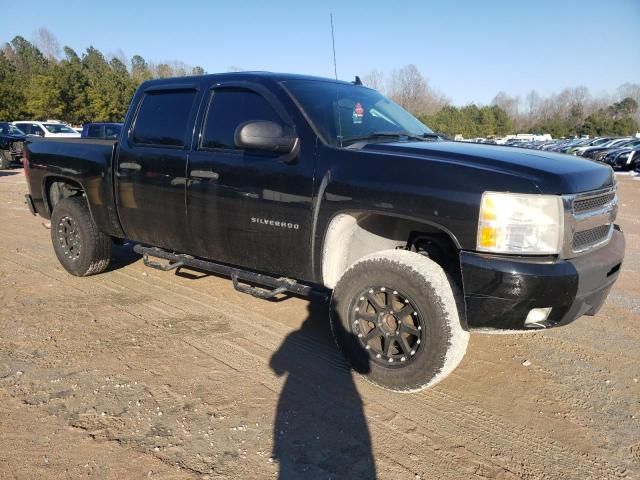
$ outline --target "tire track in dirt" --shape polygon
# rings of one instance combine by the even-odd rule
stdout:
[[[498,425],[497,430],[505,431],[505,427],[504,422],[500,422],[497,418],[494,417],[491,422],[487,423]],[[472,417],[478,417],[487,418],[487,412],[483,411],[474,411]],[[510,441],[514,442],[521,437],[522,432],[516,431],[511,437]],[[532,442],[533,445],[538,444],[543,444],[549,441],[547,438],[542,438],[537,441]],[[532,445],[523,445],[523,451],[532,451]],[[566,450],[559,450],[560,456],[566,456],[567,452]],[[458,401],[453,404],[448,406],[450,410],[456,408]],[[317,345],[308,347],[313,351],[317,351]],[[544,464],[545,453],[541,451],[541,459]],[[272,350],[276,345],[272,343],[267,346]],[[433,423],[432,419],[428,419],[426,423],[431,424]],[[486,433],[490,436],[492,432],[489,429]],[[586,469],[583,473],[588,475],[590,473]],[[261,337],[261,340],[264,340],[268,337]],[[467,419],[459,423],[464,424]],[[604,475],[600,478],[606,478]],[[249,346],[249,351],[252,345]]]
[[[319,342],[310,339],[309,343],[302,343],[301,347],[311,353],[317,354],[319,347],[323,348],[324,351],[325,349],[324,360],[330,360],[330,362],[323,361],[323,363],[331,363],[336,366],[338,365],[342,368],[345,368],[344,362],[342,359],[332,347],[328,348],[325,346],[319,345]],[[447,471],[450,478],[452,472],[455,470],[455,466],[451,463],[448,470],[443,470],[439,473],[443,474]],[[124,276],[126,277],[135,284],[139,282],[139,279],[130,276],[125,274]],[[279,337],[273,335],[271,345],[272,349],[269,351],[273,351],[273,348]],[[477,461],[472,464],[476,467],[482,465],[482,462]],[[415,451],[420,451],[420,445],[414,445]],[[135,313],[131,312],[131,310],[127,308],[127,312],[131,315],[135,316]],[[461,464],[461,457],[459,454],[457,457],[457,462]],[[217,356],[216,360],[225,363],[223,359]],[[135,286],[127,284],[128,291]],[[265,339],[264,335],[256,338]],[[435,464],[431,465],[432,471],[434,467],[435,469]],[[204,304],[209,309],[210,309],[209,304]],[[62,278],[64,278],[65,273],[62,273]],[[240,371],[237,368],[231,367],[238,371]],[[400,455],[401,452],[397,452],[397,455]],[[189,296],[185,299],[189,301]],[[269,331],[265,328],[265,332]],[[411,469],[411,470],[415,471],[415,468]],[[268,319],[266,321],[270,323]],[[403,454],[406,456],[406,452]],[[206,310],[204,313],[207,314]],[[129,333],[124,335],[129,335]],[[395,458],[395,455],[392,456]],[[166,304],[166,302],[162,301]],[[251,349],[251,345],[249,348]],[[193,345],[192,343],[189,344]],[[388,440],[392,441],[391,439]]]
[[[402,467],[406,475],[413,475],[412,471],[403,466],[396,460],[394,460],[390,455],[385,454],[386,462]],[[340,364],[342,368],[345,368],[344,361],[337,355],[334,348],[330,356],[333,360],[333,364]],[[246,376],[246,374],[232,365],[229,365],[222,357],[216,357],[216,361],[228,366],[238,374]],[[207,354],[203,350],[187,340],[182,340],[202,353]],[[453,478],[450,474],[454,471],[451,469],[438,472],[443,475],[446,473],[448,478]],[[138,279],[125,274],[124,276],[135,285],[138,281]],[[213,313],[211,312],[207,312],[206,309],[198,309],[193,313],[202,314]],[[129,308],[127,308],[126,312],[136,318],[136,313]],[[273,391],[275,395],[281,386],[282,385],[275,385]],[[64,282],[64,273],[62,273],[62,277],[57,280]],[[132,332],[128,332],[121,336],[130,336]],[[144,308],[148,305],[140,304],[139,308]],[[264,333],[268,333],[269,329],[264,329]],[[163,300],[160,300],[166,305],[170,305]],[[253,380],[250,375],[246,380]],[[205,305],[209,311],[212,307]],[[189,297],[182,297],[186,300],[190,300]],[[127,287],[132,287],[134,286],[128,283]],[[25,264],[24,267],[29,268]],[[117,344],[118,339],[115,339]]]
[[[514,432],[507,438],[505,434],[507,430],[505,423],[494,417],[488,423],[496,426],[494,429],[483,426],[488,422],[478,423],[471,420],[479,417],[485,419],[489,416],[487,412],[482,410],[478,411],[474,410],[471,415],[464,416],[456,422],[458,426],[464,425],[468,428],[472,425],[480,429],[480,433],[489,438],[501,438],[508,441],[503,442],[517,446],[516,450],[521,450],[530,453],[536,450],[532,447],[536,444],[543,444],[548,443],[548,439],[542,438],[537,441],[533,440],[526,444],[519,440],[522,436],[523,432],[518,431]],[[447,418],[447,423],[439,425],[439,436],[442,436],[443,431],[455,432],[450,435],[452,440],[461,437],[457,429],[451,427],[452,414],[457,415],[456,409],[458,408],[460,401],[445,403],[440,401],[431,405],[438,414],[438,415],[426,417],[423,426],[437,424],[443,416]],[[180,297],[186,301],[192,307],[194,303],[200,306],[194,313],[204,315],[210,314],[214,312],[219,312],[220,303],[219,302],[213,310],[208,303],[195,299],[184,293],[180,293]],[[115,274],[121,278],[126,278],[128,282],[126,288],[131,289],[138,287],[140,283],[147,283],[124,272],[116,270]],[[270,348],[276,347],[279,337],[272,334],[272,330],[262,325],[262,333],[265,334],[271,333],[271,335],[258,337],[262,340],[269,338],[271,342]],[[578,472],[583,476],[605,478],[604,472],[598,472],[594,470],[585,469]],[[310,353],[317,353],[317,342],[310,341],[310,345],[302,346]],[[163,280],[164,287],[151,286],[155,289],[160,289],[164,292],[172,287],[175,293],[176,287]],[[567,457],[571,452],[567,450],[559,449],[558,454],[558,458]],[[251,351],[257,344],[255,343],[250,343],[244,350],[245,354]],[[517,472],[523,476],[527,476],[526,465],[524,470]],[[190,292],[192,288],[181,286],[180,290]],[[127,313],[135,317],[136,315],[130,309],[126,309]],[[409,423],[415,424],[415,419],[407,419],[403,419]],[[269,319],[265,317],[262,321],[270,325],[271,323]],[[164,299],[158,297],[157,301],[168,304]],[[233,308],[233,305],[226,304],[224,309]],[[496,442],[490,446],[489,450],[495,449]],[[236,367],[235,371],[242,371],[243,367]],[[335,354],[324,357],[326,358],[335,358]],[[219,357],[215,357],[219,362],[224,360]],[[63,277],[67,274],[61,271],[60,275]],[[262,358],[263,362],[267,364],[267,358]],[[242,311],[240,317],[248,312]],[[145,289],[149,293],[148,284]],[[228,315],[234,313],[224,312]],[[560,464],[563,468],[567,465]],[[486,450],[480,453],[486,454]],[[541,457],[546,456],[542,452]],[[143,303],[140,307],[145,308]],[[396,416],[398,412],[393,412]],[[527,438],[531,435],[527,433]],[[122,282],[118,283],[122,286]],[[219,300],[215,296],[215,300]],[[527,462],[523,462],[525,466]]]

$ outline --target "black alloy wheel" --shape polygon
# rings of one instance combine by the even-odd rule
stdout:
[[[79,258],[82,250],[82,241],[80,231],[78,226],[74,219],[69,216],[63,216],[58,223],[57,230],[59,243],[63,253],[70,259],[74,260]]]
[[[352,331],[356,334],[361,345],[369,354],[372,361],[390,368],[402,366],[413,360],[421,347],[426,344],[426,323],[413,302],[403,293],[389,287],[372,287],[360,293],[350,311],[350,320]]]

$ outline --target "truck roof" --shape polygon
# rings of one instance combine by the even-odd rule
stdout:
[[[240,72],[234,72],[220,73],[192,76],[176,77],[148,80],[142,85],[149,85],[160,84],[165,85],[175,83],[177,84],[192,81],[200,82],[204,79],[209,80],[225,81],[244,80],[269,79],[276,82],[291,80],[305,80],[331,82],[343,84],[351,84],[351,82],[329,78],[307,75],[288,73],[280,73],[264,71],[244,71]]]

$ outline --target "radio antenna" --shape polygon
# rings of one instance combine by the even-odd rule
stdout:
[[[332,40],[333,56],[334,69],[335,79],[338,80],[337,69],[336,57],[335,44],[334,28],[333,23],[333,17],[332,13],[330,13],[331,33]]]
[[[342,136],[341,119],[339,103],[338,83],[336,83],[336,102],[335,109],[336,107],[338,126],[337,137],[338,145],[342,148]],[[334,72],[336,81],[338,80],[336,59],[335,44],[334,28],[333,23],[333,15],[331,12],[330,15],[331,31],[333,52]]]

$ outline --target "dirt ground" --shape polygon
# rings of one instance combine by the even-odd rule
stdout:
[[[640,478],[640,216],[640,180],[620,175],[620,222],[626,234],[627,254],[620,278],[601,313],[556,330],[518,335],[472,334],[467,354],[460,367],[437,387],[415,394],[395,394],[380,389],[352,374],[331,342],[324,301],[291,298],[278,302],[263,301],[235,292],[229,280],[208,275],[164,273],[146,268],[128,246],[117,248],[114,266],[107,273],[82,279],[69,276],[57,263],[43,219],[31,216],[22,201],[26,186],[21,170],[0,171],[0,479],[90,479],[305,478],[467,479],[472,478],[579,479]]]

